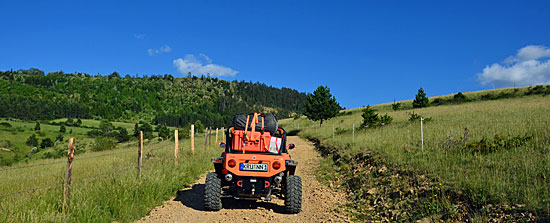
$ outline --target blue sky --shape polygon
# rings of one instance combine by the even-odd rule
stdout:
[[[208,72],[223,79],[261,82],[278,87],[294,88],[304,92],[312,92],[318,85],[327,85],[340,103],[347,108],[413,98],[418,88],[422,86],[429,96],[515,85],[526,85],[550,82],[550,3],[543,1],[287,1],[64,1],[57,2],[2,1],[0,5],[0,70],[38,68],[47,71],[81,72],[106,75],[114,71],[134,75],[171,74],[182,77],[191,70],[193,74]]]

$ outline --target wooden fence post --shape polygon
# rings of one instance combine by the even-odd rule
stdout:
[[[212,129],[211,127],[207,128],[209,129],[208,132],[208,145],[211,145]]]
[[[191,127],[191,131],[190,129],[191,133],[191,137],[190,135],[191,139],[191,150],[194,155],[194,147],[195,149],[194,144],[194,126],[192,123]]]
[[[178,132],[177,128],[174,132],[174,137],[175,143],[174,154],[176,163],[177,163],[179,148],[179,143]]]
[[[206,149],[207,148],[208,136],[208,128],[205,128],[205,139],[204,148]]]
[[[140,131],[139,136],[138,154],[137,165],[137,177],[140,178],[141,176],[142,157],[143,143],[143,131]]]
[[[220,129],[216,128],[216,132],[215,143],[218,143],[218,130]]]
[[[68,151],[68,155],[67,166],[64,184],[64,192],[63,209],[63,213],[66,213],[69,207],[70,203],[70,187],[72,175],[72,164],[74,156],[74,142],[75,138],[70,138],[69,142]]]
[[[225,135],[225,129],[223,126],[221,132],[222,130],[222,141],[224,141],[226,136]]]

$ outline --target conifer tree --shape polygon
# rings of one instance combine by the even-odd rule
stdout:
[[[335,117],[338,113],[340,109],[340,106],[333,95],[330,93],[330,89],[326,86],[319,86],[313,93],[307,95],[307,100],[305,104],[305,110],[304,114],[311,120],[316,121],[320,121],[320,126],[322,126],[323,121]]]
[[[429,104],[429,100],[424,91],[422,87],[421,87],[416,95],[415,99],[414,99],[412,104],[413,106],[413,108],[420,108],[427,107]]]

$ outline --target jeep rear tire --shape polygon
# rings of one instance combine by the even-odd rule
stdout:
[[[221,197],[221,180],[222,179],[218,178],[218,174],[214,172],[212,172],[207,175],[205,184],[204,199],[204,207],[206,211],[217,211],[221,210],[222,206]]]
[[[284,206],[285,204],[285,209],[288,213],[295,214],[300,212],[301,210],[302,198],[302,187],[301,178],[295,175],[291,175],[287,177],[286,181],[286,188],[285,199]]]

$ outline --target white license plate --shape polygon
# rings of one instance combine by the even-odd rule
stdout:
[[[240,163],[240,170],[245,171],[260,171],[267,172],[268,170],[268,165],[266,164],[247,163],[246,163]]]

